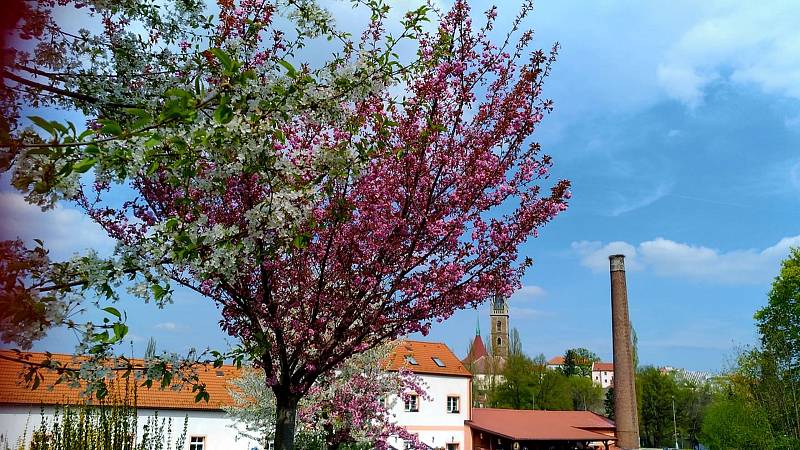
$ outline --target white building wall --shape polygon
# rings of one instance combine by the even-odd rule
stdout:
[[[395,397],[388,399],[397,423],[411,432],[418,434],[422,442],[434,448],[447,448],[446,444],[457,444],[459,450],[466,450],[464,421],[469,419],[470,407],[470,378],[466,377],[420,374],[420,377],[424,383],[429,399],[419,398],[419,412],[406,412],[402,398]],[[456,396],[460,398],[459,413],[447,413],[447,396]],[[393,439],[389,443],[396,448],[403,450],[405,444],[398,439]]]
[[[595,383],[600,385],[603,388],[607,388],[613,386],[613,381],[614,371],[592,371],[592,378]]]
[[[189,449],[190,436],[204,436],[206,444],[205,450],[239,450],[262,449],[257,443],[243,438],[238,438],[238,433],[231,427],[235,422],[229,418],[221,411],[207,411],[165,410],[158,412],[159,423],[163,419],[172,420],[172,443],[182,433],[185,417],[189,417],[187,427],[186,442],[183,449]],[[43,416],[48,422],[52,423],[54,412],[53,406],[44,408],[32,406],[1,406],[0,411],[0,433],[12,448],[23,438],[29,442],[33,430],[39,426]],[[138,432],[140,437],[148,418],[154,416],[156,410],[146,409],[138,409]]]

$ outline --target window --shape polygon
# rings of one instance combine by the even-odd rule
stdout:
[[[404,441],[404,449],[407,450],[413,450],[414,448],[412,441]]]
[[[460,398],[457,396],[448,396],[447,399],[447,412],[450,413],[459,413],[460,411],[459,402]]]
[[[438,367],[445,367],[445,365],[444,363],[440,358],[436,357],[432,357],[432,359],[434,362]]]
[[[413,365],[418,365],[418,363],[416,359],[411,355],[407,355],[405,358],[406,363]]]
[[[502,331],[502,323],[499,319],[496,323],[496,327],[497,331]]]
[[[502,338],[498,337],[497,340],[497,346],[501,346],[502,344]]]
[[[410,412],[419,412],[418,396],[414,394],[410,394],[412,395],[408,395],[405,401],[405,411]]]
[[[446,444],[446,450],[458,450],[458,444],[456,443],[450,443]]]
[[[205,450],[205,437],[196,436],[192,436],[191,438],[190,436],[190,441],[189,450]]]

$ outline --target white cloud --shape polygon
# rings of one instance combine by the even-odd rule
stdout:
[[[516,303],[521,302],[530,301],[546,296],[546,291],[539,286],[533,285],[524,285],[511,296],[510,301]]]
[[[627,270],[641,270],[642,266],[638,259],[637,249],[632,245],[622,241],[617,241],[604,244],[599,241],[578,241],[571,244],[572,249],[581,257],[581,264],[597,272],[609,271],[609,255],[622,254],[626,257],[625,265]]]
[[[82,252],[89,248],[97,250],[101,254],[110,253],[114,246],[114,241],[100,227],[84,214],[79,211],[58,205],[54,209],[43,212],[39,207],[28,204],[20,194],[4,192],[0,194],[0,211],[2,215],[0,222],[0,239],[14,239],[18,237],[30,244],[35,239],[43,240],[46,248],[50,249],[52,258],[57,259],[66,258],[77,252]]]
[[[692,107],[702,102],[704,89],[712,82],[719,80],[756,86],[765,92],[800,98],[800,34],[796,30],[796,18],[800,13],[800,3],[770,1],[766,2],[742,2],[717,8],[683,32],[666,53],[657,70],[659,82],[668,94]]]
[[[790,247],[800,246],[800,236],[785,237],[775,244],[762,250],[754,249],[738,249],[725,252],[703,246],[681,243],[660,237],[652,240],[642,242],[635,246],[626,242],[613,242],[606,244],[596,241],[573,242],[572,249],[581,257],[581,264],[597,272],[608,271],[608,254],[621,253],[626,255],[626,268],[630,270],[647,269],[660,276],[684,278],[729,284],[743,284],[768,282],[777,272],[781,261],[789,252]]]
[[[172,322],[161,322],[163,323],[159,323],[154,326],[156,329],[168,331],[176,331],[179,327],[176,323]]]

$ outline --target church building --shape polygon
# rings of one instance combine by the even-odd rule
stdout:
[[[510,342],[509,333],[509,310],[507,300],[498,294],[492,301],[490,307],[490,330],[489,345],[492,353],[489,353],[481,335],[479,321],[476,330],[476,334],[471,344],[467,357],[461,361],[473,375],[473,383],[476,393],[473,397],[477,406],[481,406],[484,400],[480,392],[496,384],[503,382],[502,374],[509,351]]]

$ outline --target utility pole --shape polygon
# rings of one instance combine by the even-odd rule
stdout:
[[[676,421],[676,417],[675,400],[673,395],[672,398],[673,419],[674,432],[675,444],[675,449],[679,449],[677,433]]]

